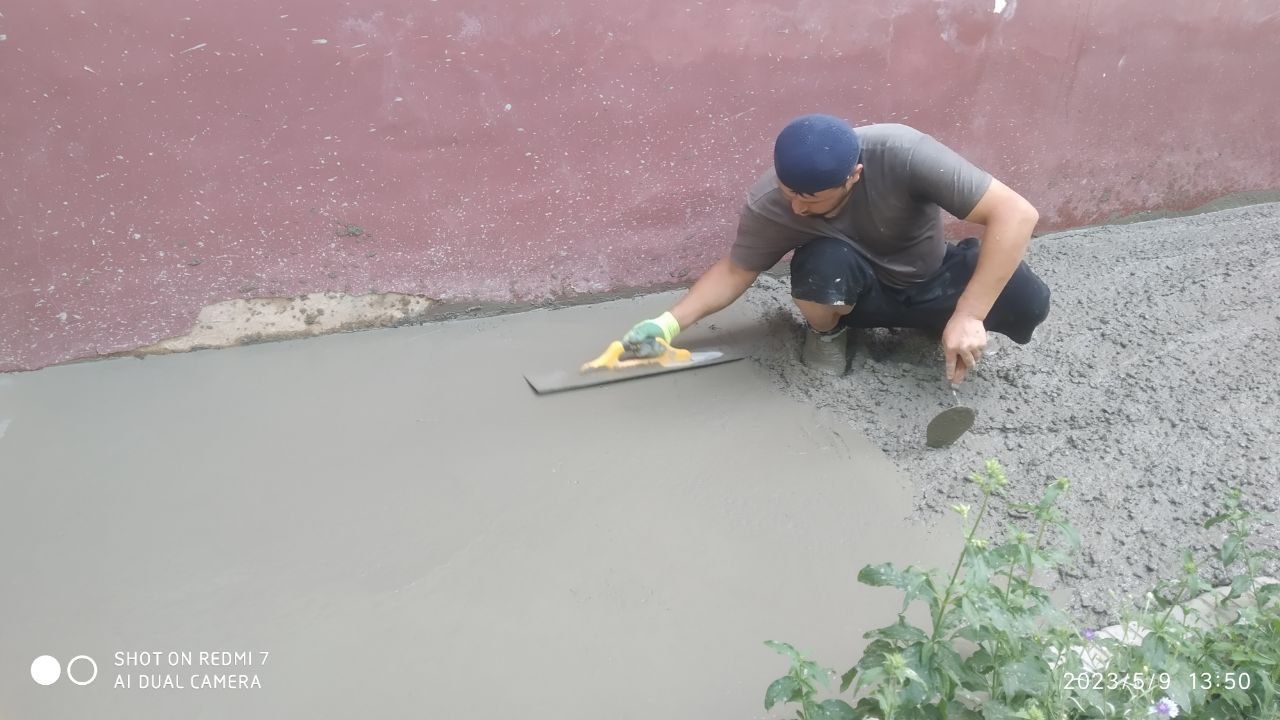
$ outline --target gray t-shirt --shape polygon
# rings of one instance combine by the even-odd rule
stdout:
[[[771,168],[751,188],[739,220],[737,236],[729,254],[732,261],[741,267],[762,272],[777,263],[787,253],[818,237],[834,237],[850,243],[869,260],[882,283],[901,288],[926,279],[940,267],[945,251],[940,208],[961,219],[971,212],[991,184],[992,176],[927,134],[901,124],[875,124],[854,129],[860,139],[862,172],[849,200],[835,218],[797,216],[779,189],[775,171]]]

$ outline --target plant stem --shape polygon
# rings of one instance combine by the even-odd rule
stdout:
[[[936,615],[933,619],[933,629],[930,640],[936,641],[942,625],[942,621],[958,575],[968,551],[972,540],[979,526],[987,508],[990,495],[990,491],[984,490],[983,500],[970,531],[965,538],[964,546],[949,580],[941,602],[939,603]]]
[[[1038,528],[1036,538],[1036,543],[1032,553],[1038,552],[1042,546],[1044,536],[1047,526],[1047,521],[1042,519]],[[1008,602],[1014,569],[1011,567],[1008,576],[1008,581],[1004,598],[1006,606]],[[1031,582],[1033,571],[1033,564],[1029,558],[1027,565],[1027,583]]]
[[[991,674],[991,684],[989,694],[990,698],[993,700],[997,698],[997,678],[999,670],[998,662],[996,659],[996,654],[999,648],[998,639],[991,653],[992,660],[997,663]]]
[[[1186,590],[1185,581],[1179,591],[1178,596],[1171,603],[1170,607],[1160,621],[1156,629],[1156,633],[1162,633],[1165,625],[1167,622],[1173,610],[1178,607],[1178,603],[1182,600]]]
[[[1033,555],[1042,548],[1044,535],[1047,528],[1047,521],[1042,520],[1037,533],[1036,544],[1033,550]],[[1033,571],[1031,562],[1029,560],[1027,567],[1028,572],[1027,581],[1030,583]]]
[[[898,683],[896,677],[890,676],[889,693],[890,702],[886,713],[885,720],[892,720],[896,712],[898,696]]]

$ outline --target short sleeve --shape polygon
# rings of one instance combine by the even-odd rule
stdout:
[[[931,136],[923,133],[913,146],[908,162],[908,174],[912,197],[936,204],[957,218],[963,219],[971,213],[991,184],[992,176]]]
[[[736,238],[730,250],[730,258],[733,263],[745,269],[762,272],[771,268],[789,252],[802,244],[805,238],[804,234],[767,218],[752,210],[749,205],[744,205],[739,218]]]

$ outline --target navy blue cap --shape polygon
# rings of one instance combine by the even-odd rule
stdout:
[[[860,146],[856,133],[845,120],[826,114],[810,114],[793,119],[777,136],[774,151],[774,164],[779,181],[788,188],[797,192],[810,194],[843,185],[852,172],[859,158]]]

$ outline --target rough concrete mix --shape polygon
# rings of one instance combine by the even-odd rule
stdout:
[[[976,496],[962,479],[989,456],[1001,460],[1010,472],[1012,501],[1033,501],[1047,482],[1064,475],[1073,483],[1061,503],[1084,542],[1079,562],[1059,580],[1072,591],[1070,608],[1085,623],[1113,618],[1128,594],[1140,599],[1156,580],[1177,573],[1181,547],[1203,551],[1222,538],[1222,526],[1206,531],[1199,525],[1216,511],[1229,488],[1240,488],[1255,510],[1277,511],[1280,503],[1280,204],[1265,204],[1183,218],[1085,229],[1036,238],[1028,262],[1053,288],[1052,315],[1025,347],[993,333],[987,356],[959,391],[960,400],[978,410],[971,433],[943,451],[926,448],[922,433],[930,417],[953,402],[943,378],[938,336],[916,331],[863,330],[851,342],[851,370],[845,378],[832,379],[808,370],[795,361],[801,330],[784,278],[764,276],[745,300],[772,316],[768,343],[758,354],[779,387],[799,399],[829,410],[872,439],[916,485],[915,516],[927,521]],[[1272,523],[1257,538],[1262,545],[1280,550],[1280,529]]]

